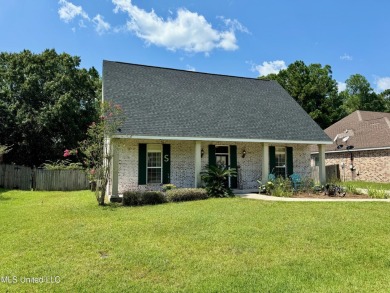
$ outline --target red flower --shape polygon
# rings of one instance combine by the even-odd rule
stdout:
[[[67,157],[71,155],[71,154],[69,150],[67,148],[64,152],[64,155],[62,156]]]

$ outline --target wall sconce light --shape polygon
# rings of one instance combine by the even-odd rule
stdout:
[[[246,154],[246,150],[244,149],[242,153],[242,158],[245,158]]]
[[[204,151],[202,147],[201,152],[201,157],[205,156],[204,155]]]

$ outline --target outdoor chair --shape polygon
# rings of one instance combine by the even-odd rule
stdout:
[[[299,174],[293,173],[293,174],[289,176],[292,182],[294,190],[297,191],[300,187],[302,182],[301,180],[301,176]]]
[[[276,177],[273,173],[270,173],[268,176],[268,181],[272,181],[271,182],[275,181]]]

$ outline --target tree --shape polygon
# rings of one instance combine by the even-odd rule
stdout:
[[[79,68],[81,58],[64,53],[58,55],[55,50],[46,50],[40,54],[35,54],[27,50],[17,53],[0,53],[0,144],[13,145],[12,149],[5,157],[6,161],[29,166],[40,165],[48,160],[54,161],[60,158],[59,155],[65,146],[73,148],[77,146],[78,142],[84,139],[87,128],[98,116],[98,106],[101,95],[101,82],[98,72],[93,68],[87,70]]]
[[[379,94],[381,98],[383,98],[385,106],[385,112],[386,112],[390,113],[390,89],[386,89],[386,90]]]
[[[0,163],[2,163],[3,157],[4,154],[8,153],[11,149],[9,146],[4,145],[0,145]]]
[[[349,114],[357,110],[361,110],[382,112],[386,110],[386,104],[384,99],[381,95],[377,95],[372,89],[370,84],[365,77],[359,74],[355,74],[350,76],[350,78],[346,80],[346,90],[339,94],[343,96],[344,102],[344,108],[348,115]]]
[[[96,189],[96,197],[99,205],[104,205],[107,186],[110,179],[110,173],[112,156],[110,149],[110,144],[113,136],[121,126],[124,120],[123,112],[120,105],[114,105],[110,102],[105,102],[101,104],[101,114],[100,118],[97,122],[93,122],[88,128],[87,133],[87,138],[80,143],[79,147],[80,153],[76,150],[70,150],[66,149],[64,152],[64,157],[68,157],[72,155],[76,155],[82,157],[88,173],[90,174],[92,181],[98,182],[98,186]]]
[[[322,66],[321,64],[311,64],[307,66],[303,61],[297,61],[289,65],[287,69],[282,70],[277,74],[272,74],[260,78],[265,79],[269,79],[276,80],[301,106],[323,129],[330,125],[344,113],[341,108],[342,102],[337,95],[337,83],[332,77],[332,71],[329,65]]]

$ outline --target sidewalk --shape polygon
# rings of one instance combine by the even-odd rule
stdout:
[[[298,202],[390,202],[390,199],[359,199],[335,197],[335,198],[330,197],[325,199],[313,198],[298,198],[278,197],[261,194],[255,193],[253,193],[257,191],[247,190],[239,190],[236,192],[236,196],[243,198],[270,201],[275,201]]]

